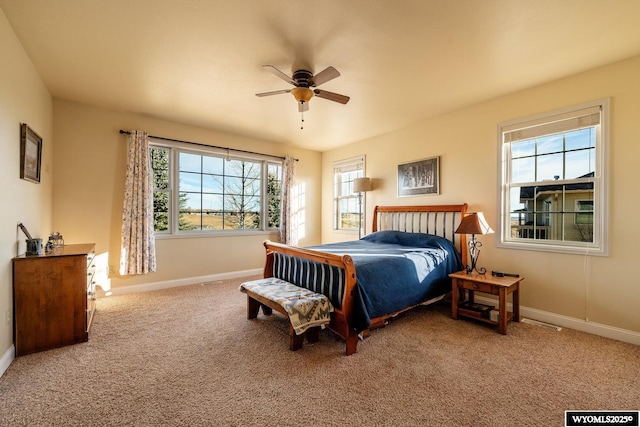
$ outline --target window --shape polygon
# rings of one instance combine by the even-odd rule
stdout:
[[[606,187],[608,139],[608,99],[538,116],[501,124],[499,128],[499,138],[501,161],[501,210],[503,219],[500,229],[500,246],[527,249],[579,253],[607,254],[607,226],[608,204]]]
[[[361,212],[359,202],[358,194],[353,192],[354,179],[364,177],[364,156],[357,157],[337,162],[333,164],[334,174],[334,230],[341,230],[358,231],[361,217],[360,219]]]
[[[208,232],[258,231],[278,229],[280,222],[280,200],[282,163],[254,157],[248,158],[236,156],[230,157],[229,153],[214,149],[195,150],[182,145],[168,146],[153,142],[150,147],[154,180],[154,219],[155,231],[159,234],[190,234]]]

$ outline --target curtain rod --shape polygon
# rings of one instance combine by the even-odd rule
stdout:
[[[200,146],[204,147],[222,149],[224,150],[258,155],[281,159],[284,161],[285,157],[273,155],[244,150],[227,147],[216,146],[200,143],[168,138],[150,135],[151,138],[174,142],[182,143]],[[125,134],[130,135],[131,133],[130,131],[122,130],[122,129],[118,132],[121,134]],[[299,161],[300,159],[294,158],[295,161]]]

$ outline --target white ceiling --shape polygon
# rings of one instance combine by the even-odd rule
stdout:
[[[0,0],[0,5],[53,97],[299,146],[320,151],[396,130],[416,121],[622,59],[640,55],[640,0],[100,0]],[[272,64],[289,75],[294,69],[310,67],[316,73],[331,65],[343,74],[320,88],[352,97],[346,106],[319,98],[312,98],[302,131],[296,103],[290,93],[261,98],[253,94],[292,87],[261,68],[262,64]]]

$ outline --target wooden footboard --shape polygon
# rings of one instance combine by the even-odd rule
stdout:
[[[355,330],[351,325],[351,319],[353,303],[353,296],[355,291],[356,279],[355,267],[352,258],[348,255],[340,256],[312,250],[284,245],[279,243],[268,241],[263,242],[266,249],[266,261],[264,271],[264,277],[279,277],[274,270],[274,266],[276,253],[283,254],[337,268],[344,271],[344,281],[340,307],[334,306],[334,310],[331,321],[327,327],[343,339],[346,343],[346,354],[350,355],[357,352],[358,336]]]

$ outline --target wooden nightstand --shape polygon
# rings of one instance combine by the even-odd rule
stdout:
[[[490,275],[467,274],[465,270],[448,275],[453,279],[452,288],[452,318],[457,320],[459,315],[472,318],[498,326],[498,331],[502,334],[507,334],[507,323],[509,320],[520,321],[519,304],[519,286],[524,277],[498,277]],[[488,317],[489,312],[483,312],[466,308],[474,304],[474,292],[476,291],[494,295],[498,295],[498,320],[496,321]],[[512,294],[512,300],[513,312],[508,312],[506,307],[508,294]],[[468,291],[468,298],[465,302],[465,295]],[[459,300],[462,295],[462,302]]]

